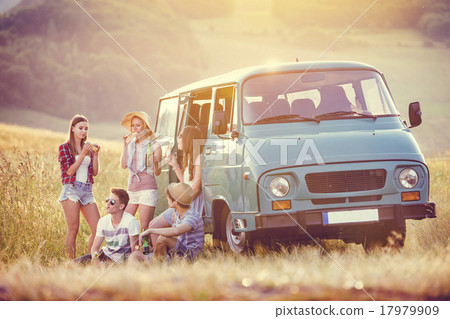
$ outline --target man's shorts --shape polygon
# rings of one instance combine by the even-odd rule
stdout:
[[[75,180],[74,184],[64,184],[60,195],[59,202],[69,199],[75,202],[80,202],[82,206],[90,204],[95,202],[92,192],[92,184],[88,184],[76,181]]]
[[[158,191],[154,189],[148,189],[150,190],[145,190],[133,192],[134,191],[128,191],[129,199],[129,203],[127,204],[140,204],[148,206],[156,207],[158,198]]]
[[[189,259],[193,259],[194,258],[201,252],[201,248],[199,247],[186,247],[184,244],[177,240],[176,246],[168,252],[170,257],[172,258],[176,256],[180,257],[184,257]]]

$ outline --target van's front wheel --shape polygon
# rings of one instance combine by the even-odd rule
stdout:
[[[245,251],[248,247],[249,234],[245,232],[236,232],[233,227],[233,223],[231,215],[229,211],[226,218],[225,229],[226,237],[228,246],[231,251],[239,254]]]

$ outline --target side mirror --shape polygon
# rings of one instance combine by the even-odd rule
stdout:
[[[420,103],[418,102],[413,102],[409,104],[409,117],[410,125],[411,125],[409,128],[417,127],[418,126],[422,123],[422,119],[421,117],[422,113],[420,107]]]
[[[213,115],[213,134],[220,135],[225,134],[227,131],[227,117],[225,111],[215,111]]]

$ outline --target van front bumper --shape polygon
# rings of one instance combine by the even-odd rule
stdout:
[[[234,222],[234,224],[245,225],[244,227],[235,230],[238,232],[260,230],[288,228],[291,227],[299,227],[301,231],[306,231],[308,227],[316,228],[322,226],[322,227],[351,226],[365,224],[390,223],[402,227],[406,219],[413,219],[418,220],[428,218],[436,218],[435,203],[430,202],[425,204],[415,205],[400,205],[376,207],[378,210],[378,221],[336,224],[330,225],[325,224],[323,218],[323,211],[306,211],[288,212],[264,214],[259,212],[255,213],[232,212],[233,222],[237,219],[245,222],[238,223]],[[365,207],[372,209],[375,207]],[[341,209],[335,211],[343,210]]]

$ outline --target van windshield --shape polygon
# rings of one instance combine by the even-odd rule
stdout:
[[[375,118],[379,116],[394,115],[399,114],[386,87],[382,78],[377,72],[366,70],[344,70],[340,71],[322,71],[273,74],[254,77],[244,82],[243,89],[243,124],[260,124],[297,121],[318,121],[345,118],[366,117]]]

